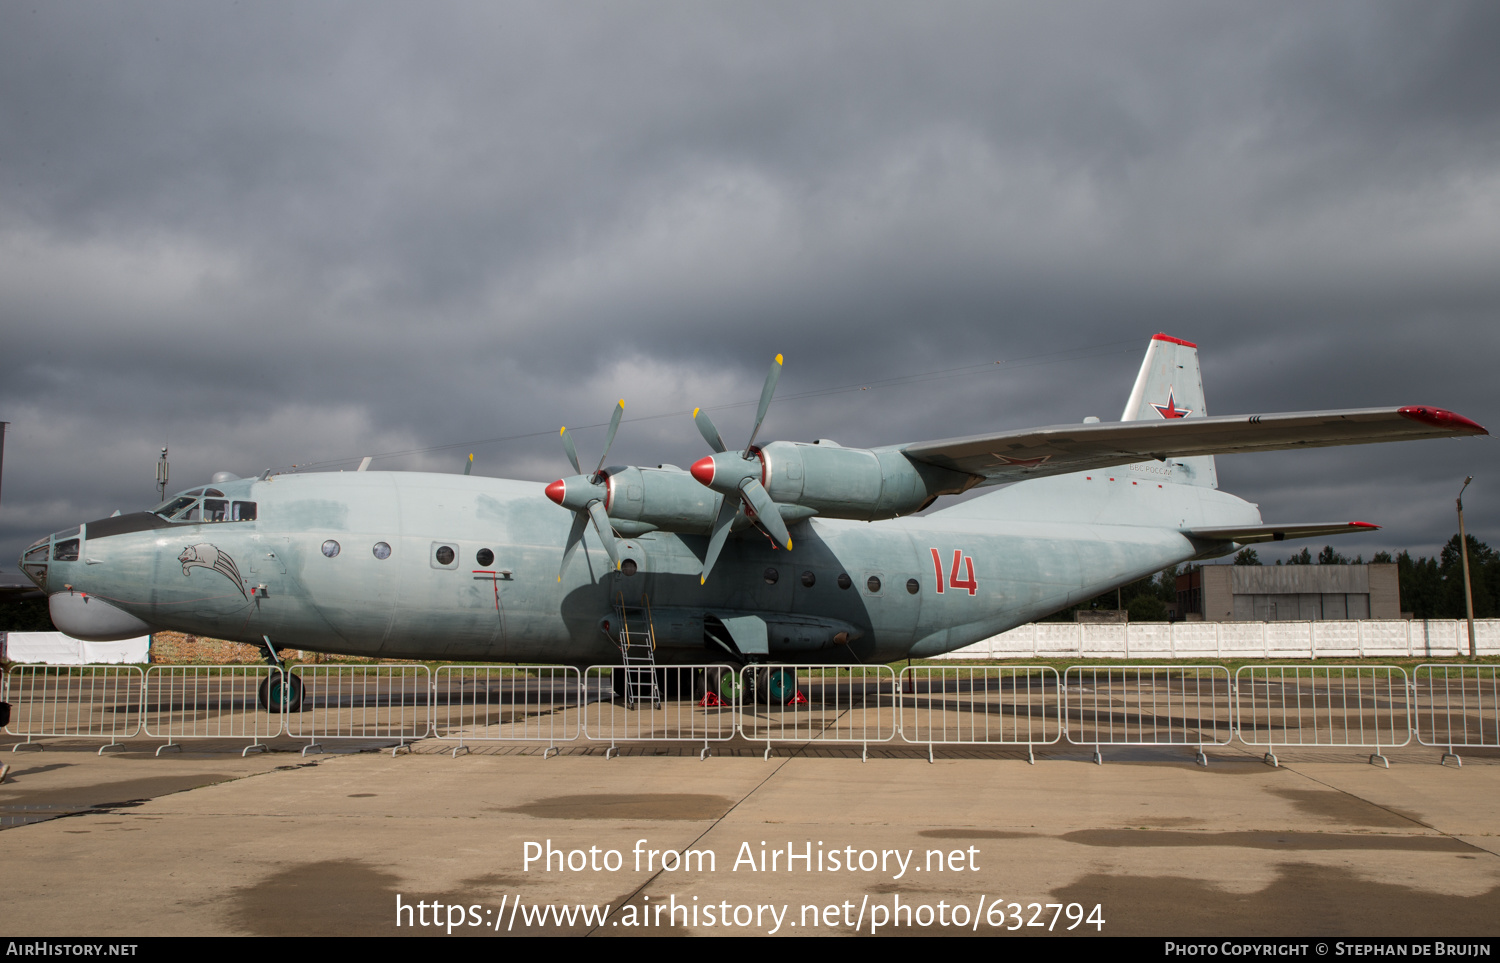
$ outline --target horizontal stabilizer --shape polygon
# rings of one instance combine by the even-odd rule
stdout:
[[[1161,461],[1204,455],[1256,452],[1488,434],[1486,429],[1465,417],[1427,405],[1383,408],[1062,425],[911,444],[900,449],[909,459],[978,476],[992,484],[1151,460]]]
[[[1379,530],[1380,526],[1360,521],[1334,523],[1314,523],[1249,526],[1233,526],[1213,528],[1200,528],[1183,531],[1189,538],[1224,542],[1253,543],[1349,534]]]

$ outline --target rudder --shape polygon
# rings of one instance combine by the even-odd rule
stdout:
[[[1206,405],[1196,344],[1160,333],[1151,339],[1145,358],[1120,421],[1199,417],[1206,417]],[[1214,456],[1196,456],[1166,460],[1165,464],[1170,482],[1211,488],[1218,488]]]

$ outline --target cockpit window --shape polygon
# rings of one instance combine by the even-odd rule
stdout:
[[[184,516],[191,510],[196,511],[198,500],[196,492],[179,496],[167,502],[155,509],[155,513],[169,519],[176,520],[189,520]]]
[[[185,492],[164,503],[153,510],[155,514],[171,521],[185,523],[243,521],[255,520],[257,516],[256,503],[245,501],[230,502],[219,490],[209,488]]]
[[[80,541],[76,538],[54,543],[53,561],[77,561],[79,554]]]
[[[202,508],[201,504],[198,500],[194,499],[170,515],[172,521],[195,522],[200,521]]]

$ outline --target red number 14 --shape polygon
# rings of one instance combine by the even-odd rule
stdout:
[[[977,582],[974,575],[972,557],[963,554],[962,550],[955,550],[947,585],[955,589],[967,589],[970,596],[977,595]],[[945,593],[945,584],[941,558],[937,548],[930,548],[935,572],[937,594]],[[966,576],[964,580],[959,579],[959,569],[961,561],[964,567]]]

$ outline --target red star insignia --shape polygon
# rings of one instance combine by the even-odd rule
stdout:
[[[1168,401],[1163,405],[1152,403],[1152,407],[1165,419],[1173,419],[1184,418],[1192,413],[1191,409],[1176,408],[1173,390],[1169,389]]]

